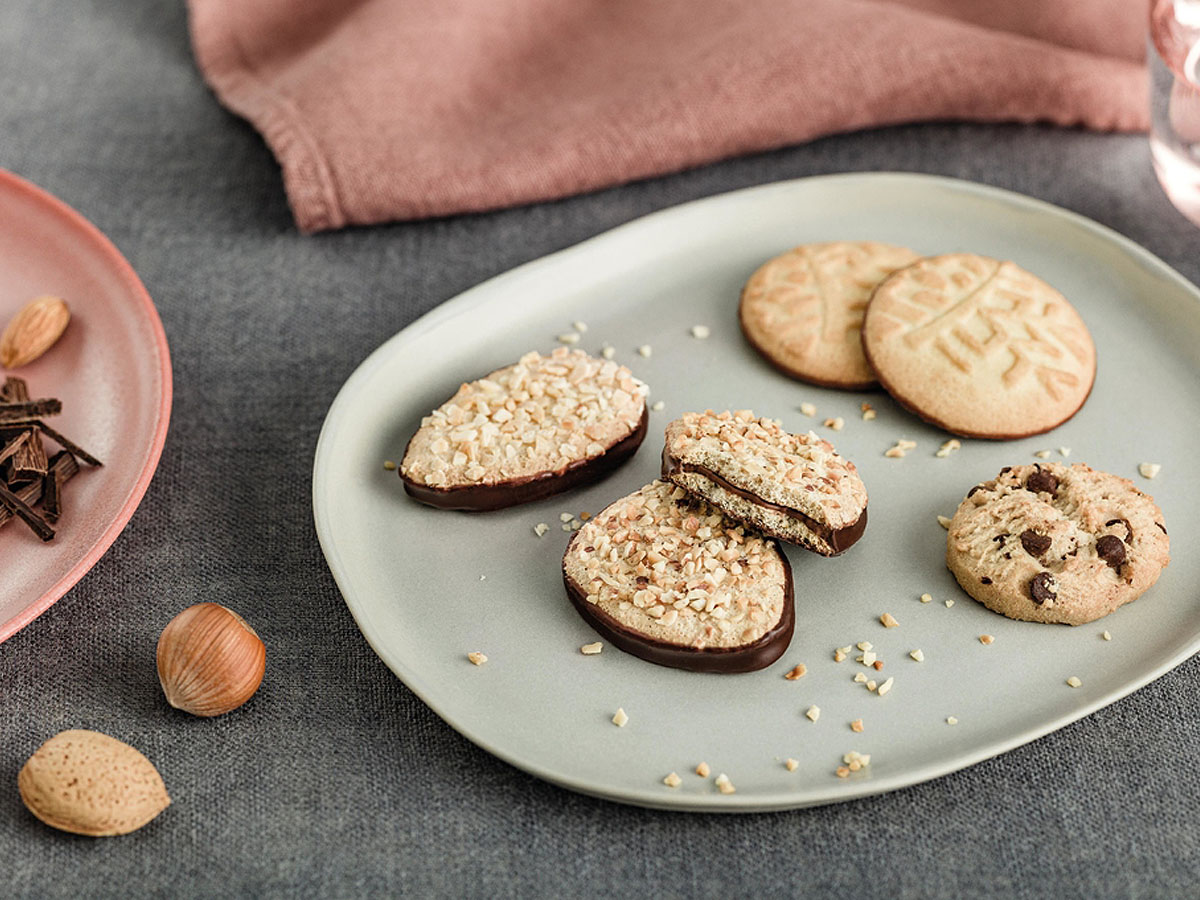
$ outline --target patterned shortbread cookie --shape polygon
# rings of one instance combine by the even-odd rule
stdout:
[[[663,459],[663,478],[712,503],[727,514],[768,535],[803,546],[826,557],[842,553],[858,540],[866,526],[867,491],[853,464],[838,455],[830,444],[810,432],[800,436],[786,432],[776,420],[757,418],[748,411],[714,413],[710,410],[705,413],[688,413],[667,425]]]
[[[863,348],[882,385],[904,406],[932,423],[959,435],[988,438],[1012,438],[1045,432],[1073,416],[1087,399],[1095,377],[1096,353],[1087,327],[1069,302],[1052,287],[1014,264],[971,254],[953,254],[927,258],[893,274],[879,285],[868,307],[863,326]]]
[[[603,477],[633,455],[647,431],[646,388],[623,365],[590,357],[582,351],[559,348],[546,357],[531,351],[514,364],[460,387],[454,396],[424,419],[410,442],[398,471],[408,493],[420,501],[445,509],[490,510],[539,499]]]
[[[579,613],[601,636],[622,650],[657,664],[699,671],[732,673],[758,670],[780,658],[790,642],[795,622],[790,566],[775,542],[751,533],[710,506],[671,484],[656,481],[608,506],[573,535],[562,561],[565,590]]]
[[[949,524],[946,563],[966,592],[990,609],[1015,619],[1076,625],[1091,622],[1136,599],[1153,584],[1169,561],[1169,542],[1160,509],[1128,480],[1081,465],[1036,464],[1002,469],[997,478],[972,488]]]
[[[883,243],[842,241],[799,246],[765,263],[753,274],[743,289],[739,309],[741,328],[751,344],[778,369],[794,377],[823,386],[858,389],[874,386],[876,379],[863,354],[861,340],[863,313],[876,285],[893,272],[916,261],[918,255],[907,249]]]

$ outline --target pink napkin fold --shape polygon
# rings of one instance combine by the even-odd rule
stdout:
[[[1145,3],[1130,0],[630,0],[189,0],[192,40],[201,71],[223,104],[260,130],[280,163],[296,222],[303,232],[480,210],[555,198],[838,132],[916,120],[1041,121],[1106,130],[1143,130],[1148,124],[1143,46]]]

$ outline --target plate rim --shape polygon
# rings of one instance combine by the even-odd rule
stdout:
[[[0,191],[11,190],[46,208],[65,223],[65,227],[78,231],[116,272],[149,325],[154,338],[152,348],[157,362],[161,388],[153,437],[143,466],[124,503],[111,523],[80,559],[59,580],[19,613],[0,624],[0,642],[5,641],[24,628],[53,605],[83,578],[105,554],[126,526],[139,505],[158,466],[168,430],[173,397],[173,381],[169,347],[160,316],[146,288],[127,259],[98,227],[67,203],[30,181],[6,169],[0,168]]]
[[[320,547],[339,591],[358,628],[375,654],[432,712],[464,738],[515,768],[548,782],[593,797],[646,808],[677,812],[710,812],[743,813],[780,811],[832,804],[895,791],[960,771],[1053,733],[1137,691],[1200,652],[1200,632],[1159,666],[1045,723],[1016,732],[1011,738],[958,756],[950,763],[930,764],[885,777],[872,779],[809,799],[687,794],[671,796],[649,789],[606,790],[597,788],[581,778],[524,760],[470,731],[469,726],[434,706],[427,697],[423,678],[387,649],[371,630],[366,608],[359,609],[348,588],[349,578],[328,525],[327,500],[322,491],[322,469],[344,413],[359,385],[390,357],[394,345],[407,343],[482,303],[497,287],[526,276],[531,270],[556,264],[573,255],[590,252],[597,243],[696,206],[748,197],[819,182],[911,182],[981,196],[1055,217],[1111,243],[1146,270],[1173,283],[1200,305],[1200,289],[1161,258],[1112,228],[1076,212],[1041,199],[996,186],[948,176],[899,171],[833,173],[780,180],[714,194],[658,209],[597,233],[577,243],[526,262],[491,277],[442,302],[384,341],[356,367],[332,400],[315,445],[312,478],[313,521]]]

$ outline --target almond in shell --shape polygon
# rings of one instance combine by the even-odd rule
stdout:
[[[169,805],[170,800],[161,777],[152,763],[135,748],[106,734],[87,730],[66,730],[47,740],[27,761],[18,775],[18,787],[23,802],[36,817],[48,825],[67,832],[91,836],[109,836],[130,833],[148,823]]]
[[[38,297],[26,304],[9,323],[0,337],[0,366],[9,369],[18,368],[38,358],[57,342],[69,323],[70,313],[66,300],[48,295]]]

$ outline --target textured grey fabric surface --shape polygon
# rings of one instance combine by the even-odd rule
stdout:
[[[1195,658],[1144,690],[1053,735],[949,777],[870,800],[798,812],[727,817],[651,812],[594,800],[544,784],[494,759],[453,732],[391,675],[363,641],[332,582],[313,533],[309,492],[312,454],[324,413],[342,382],[374,347],[422,313],[489,276],[667,205],[762,182],[843,170],[898,169],[950,174],[1029,193],[1099,219],[1200,281],[1200,233],[1171,209],[1152,177],[1145,140],[1026,126],[917,125],[845,136],[579,198],[494,214],[300,237],[291,224],[276,166],[253,130],[218,107],[192,66],[182,6],[154,0],[5,0],[0,9],[0,163],[66,200],[103,229],[137,268],[159,308],[172,349],[176,390],[171,428],[158,474],[124,535],[73,591],[0,649],[0,851],[6,864],[0,893],[22,895],[593,896],[1195,897],[1200,877],[1200,832],[1192,821],[1200,788],[1200,699]],[[116,840],[91,840],[54,833],[24,811],[13,785],[21,762],[42,740],[65,727],[94,727],[130,741],[157,761],[175,804],[144,831]],[[269,646],[268,675],[257,698],[235,715],[207,722],[173,712],[161,700],[152,657],[158,631],[177,610],[200,599],[228,603],[254,622]],[[1194,552],[1196,541],[1180,538],[1175,552]]]

